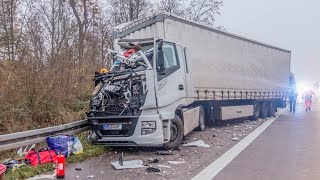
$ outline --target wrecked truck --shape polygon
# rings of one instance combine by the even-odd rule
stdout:
[[[162,146],[167,149],[177,148],[182,143],[183,137],[195,130],[204,130],[206,125],[213,125],[219,122],[232,119],[245,118],[253,119],[270,117],[275,115],[278,107],[284,107],[289,87],[290,66],[291,52],[280,48],[215,29],[166,13],[159,13],[148,17],[117,26],[113,35],[114,41],[114,49],[109,51],[114,61],[112,68],[108,72],[97,74],[94,78],[96,86],[90,105],[90,110],[87,114],[88,120],[91,127],[90,139],[93,144],[100,144],[108,146]]]

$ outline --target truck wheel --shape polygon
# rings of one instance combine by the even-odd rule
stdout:
[[[260,116],[260,104],[258,103],[254,103],[253,117],[252,115],[251,120],[254,121],[258,120],[258,119]]]
[[[270,102],[269,104],[268,102],[268,117],[274,117],[275,116],[276,108],[275,109],[276,106],[274,102]]]
[[[199,126],[194,130],[200,131],[204,131],[205,129],[205,115],[204,110],[202,106],[200,106],[199,109]]]
[[[164,149],[170,150],[179,147],[179,146],[182,142],[184,134],[184,128],[183,123],[179,116],[176,115],[174,119],[171,120],[170,127],[170,141],[166,143],[163,145]]]
[[[262,119],[266,119],[268,114],[268,106],[266,102],[262,102],[260,106],[260,116]]]

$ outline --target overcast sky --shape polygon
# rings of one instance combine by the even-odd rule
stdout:
[[[224,5],[221,11],[221,16],[217,17],[216,26],[223,25],[227,31],[233,33],[293,51],[292,52],[292,60],[291,64],[292,72],[294,72],[298,83],[313,83],[320,80],[320,0],[224,0]]]

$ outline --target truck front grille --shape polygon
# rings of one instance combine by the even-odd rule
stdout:
[[[98,136],[105,137],[128,137],[133,135],[138,121],[139,116],[107,116],[103,113],[97,113],[95,115],[97,116],[93,117],[88,117],[89,122],[92,129],[96,132]],[[103,124],[122,124],[122,130],[104,130],[103,128]],[[98,125],[95,125],[90,122],[93,120],[98,120]]]

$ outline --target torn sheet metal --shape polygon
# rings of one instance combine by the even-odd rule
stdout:
[[[143,161],[141,160],[132,160],[130,161],[123,161],[123,165],[122,167],[119,163],[119,161],[111,162],[111,163],[115,169],[119,170],[126,169],[142,168],[146,166],[143,166]]]

